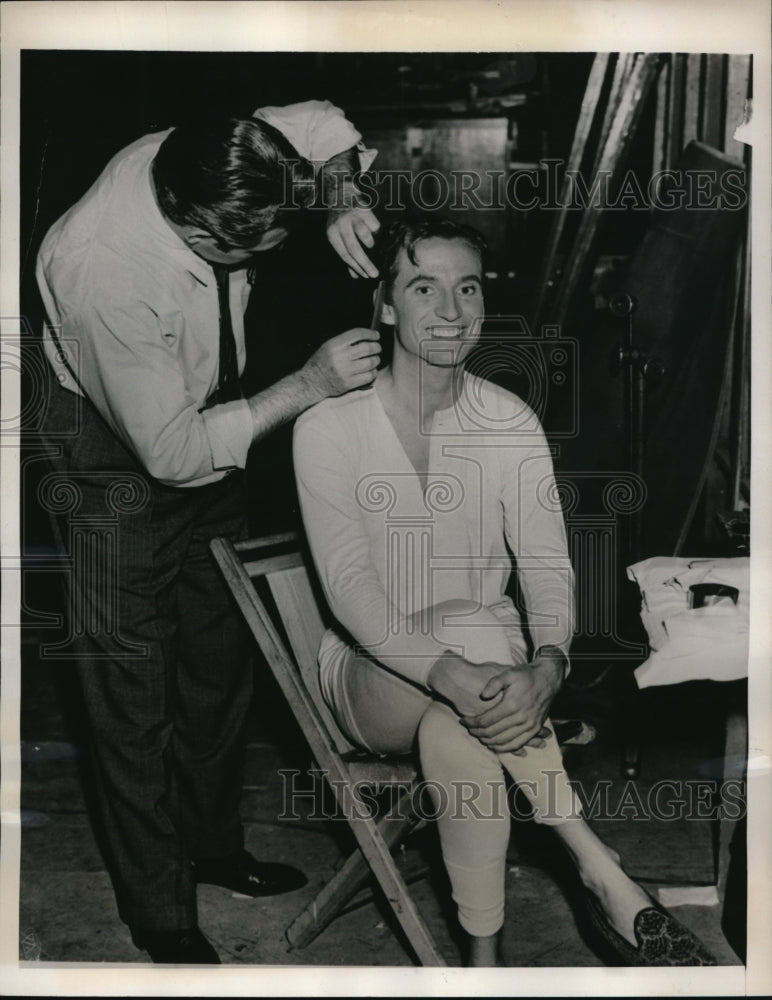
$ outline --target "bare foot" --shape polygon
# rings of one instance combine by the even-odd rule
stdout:
[[[633,946],[637,945],[634,929],[634,920],[640,910],[651,905],[651,901],[647,894],[623,872],[619,864],[619,855],[603,844],[583,819],[568,821],[553,828],[573,858],[584,886],[596,896],[613,928]]]
[[[469,940],[468,966],[485,968],[496,967],[503,967],[504,963],[500,952],[500,935],[496,934],[482,937],[470,935]]]
[[[595,895],[603,909],[609,922],[619,934],[635,947],[637,942],[634,931],[634,919],[641,909],[651,906],[651,901],[647,894],[620,869],[610,858],[611,864],[607,867],[585,871],[580,868],[579,873],[585,887]]]

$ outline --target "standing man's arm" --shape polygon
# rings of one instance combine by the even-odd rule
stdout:
[[[340,395],[351,390],[368,386],[375,378],[380,356],[380,346],[377,332],[357,327],[327,340],[300,370],[287,376],[271,386],[251,397],[248,401],[253,423],[253,442],[259,440],[324,398]]]
[[[321,180],[324,203],[328,207],[327,226],[328,240],[341,258],[348,266],[351,277],[376,278],[378,271],[363,248],[373,248],[375,235],[381,225],[368,206],[368,201],[356,185],[355,177],[359,168],[359,150],[353,147],[327,160],[321,171]]]
[[[86,394],[116,436],[130,449],[151,477],[172,486],[197,486],[217,480],[231,470],[245,466],[250,445],[328,395],[336,395],[372,382],[379,360],[378,336],[374,331],[352,330],[325,343],[300,369],[253,398],[236,400],[204,408],[211,387],[209,377],[197,377],[198,366],[216,365],[205,344],[216,345],[219,335],[213,314],[211,339],[204,336],[202,321],[197,321],[202,350],[195,352],[194,317],[187,317],[182,296],[190,296],[190,310],[201,309],[200,280],[187,278],[188,260],[180,258],[181,267],[170,262],[178,247],[145,256],[130,239],[127,253],[108,225],[102,242],[82,239],[82,220],[71,221],[45,242],[38,259],[38,279],[50,324],[61,329],[65,343],[76,341],[77,351],[70,360],[79,372],[69,390]],[[282,131],[300,156],[315,161],[320,178],[326,164],[358,145],[362,137],[341,112],[328,102],[315,101],[286,108],[264,109],[255,115]],[[115,199],[117,214],[124,213],[128,234],[137,223],[124,191],[129,184],[119,170],[104,181],[92,198]],[[125,157],[119,165],[131,181],[133,159]],[[142,222],[152,228],[157,207]],[[361,151],[361,165],[366,167],[370,151]]]
[[[201,399],[191,393],[179,360],[177,346],[165,322],[145,303],[137,300],[135,287],[121,287],[129,269],[118,274],[102,266],[100,260],[79,267],[70,255],[62,264],[68,272],[74,266],[72,281],[66,273],[55,283],[66,291],[56,296],[50,290],[46,265],[39,261],[38,276],[50,321],[65,332],[63,341],[78,372],[78,389],[84,392],[119,439],[130,449],[151,476],[170,486],[199,486],[222,477],[229,469],[244,468],[251,445],[323,398],[368,384],[375,378],[380,352],[377,332],[363,329],[350,330],[325,342],[300,369],[249,399],[237,399],[204,410]],[[79,284],[110,291],[98,303],[79,292]],[[73,354],[71,331],[77,331],[77,354]]]
[[[267,107],[256,110],[255,116],[279,129],[293,145],[300,155],[314,164],[321,186],[322,204],[328,208],[327,235],[332,246],[348,267],[352,277],[375,278],[378,272],[365,251],[373,246],[373,236],[381,225],[369,206],[368,200],[357,187],[356,178],[360,172],[368,169],[377,154],[364,146],[361,135],[340,109],[327,101],[309,101],[282,107]]]

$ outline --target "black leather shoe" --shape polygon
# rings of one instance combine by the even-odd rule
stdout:
[[[197,926],[192,928],[175,930],[155,930],[136,928],[131,929],[132,939],[137,948],[147,951],[154,963],[187,965],[192,964],[221,964],[216,951]]]
[[[307,884],[308,880],[303,872],[287,864],[268,862],[259,862],[245,850],[223,858],[209,859],[192,863],[194,876],[197,883],[216,885],[247,896],[262,897],[277,895],[297,890]]]

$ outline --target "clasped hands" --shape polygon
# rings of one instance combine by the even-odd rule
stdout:
[[[551,703],[562,683],[565,664],[560,653],[540,655],[530,663],[510,666],[494,663],[475,664],[449,651],[434,662],[428,677],[428,686],[453,706],[459,715],[461,724],[484,745],[499,753],[508,752],[525,755],[527,747],[543,747],[550,731],[544,724]]]

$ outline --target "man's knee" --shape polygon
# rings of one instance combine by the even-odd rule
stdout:
[[[449,815],[459,818],[467,816],[504,817],[504,781],[500,758],[472,736],[459,722],[457,715],[447,705],[435,702],[427,708],[418,726],[417,738],[421,769],[426,789],[438,811],[450,810]]]
[[[443,703],[434,701],[430,703],[420,720],[417,731],[417,745],[425,776],[433,778],[446,774],[452,777],[458,767],[468,756],[467,751],[470,735],[459,723],[458,717],[452,709]]]
[[[439,642],[473,662],[485,662],[512,663],[512,655],[506,629],[487,606],[465,599],[454,599],[436,604],[429,610],[431,633]]]

